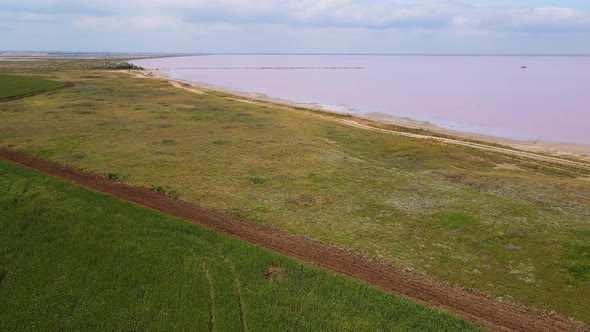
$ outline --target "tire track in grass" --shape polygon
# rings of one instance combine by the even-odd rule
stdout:
[[[230,295],[232,300],[225,301],[221,303],[217,301],[219,304],[216,309],[214,305],[212,314],[213,320],[212,331],[216,329],[224,331],[227,330],[238,331],[246,331],[246,326],[241,289],[241,285],[238,279],[234,266],[224,253],[220,246],[216,243],[206,241],[210,255],[214,258],[213,262],[208,262],[213,264],[213,274],[212,276],[208,264],[206,272],[211,285],[210,289],[214,290],[216,281],[221,282],[221,285],[216,288],[222,290],[218,292],[213,291],[210,293],[211,303],[215,304],[215,297],[220,295],[223,300],[224,296]],[[234,325],[226,323],[230,320],[239,320],[239,325]],[[215,310],[218,310],[218,315],[215,315]],[[233,294],[233,288],[235,288],[235,294]],[[215,324],[219,320],[219,324]],[[227,284],[224,283],[226,280]]]
[[[210,271],[206,263],[203,260],[202,265],[202,267],[205,272],[206,278],[208,282],[209,296],[209,331],[212,332],[214,331],[215,321],[214,308],[215,310],[214,299],[214,286]]]
[[[239,309],[239,313],[242,330],[243,332],[247,332],[245,317],[245,305],[243,301],[242,290],[240,282],[233,263],[226,255],[221,253],[223,257],[224,261],[229,268],[232,274],[234,282],[237,292],[237,300]]]

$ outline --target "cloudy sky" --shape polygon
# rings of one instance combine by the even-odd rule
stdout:
[[[0,0],[0,50],[107,51],[131,52],[244,53],[438,53],[565,54],[590,53],[590,0],[317,0],[33,0]]]

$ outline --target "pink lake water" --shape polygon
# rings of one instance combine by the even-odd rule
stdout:
[[[429,122],[442,127],[461,131],[519,140],[573,143],[590,145],[590,57],[500,56],[405,56],[383,55],[206,55],[138,60],[132,62],[146,68],[166,69],[171,77],[199,83],[203,83],[245,93],[257,94],[336,111],[358,114],[379,113],[395,117]]]

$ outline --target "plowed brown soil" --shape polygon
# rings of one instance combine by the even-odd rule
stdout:
[[[191,204],[181,200],[176,200],[154,191],[111,181],[101,176],[78,170],[0,147],[0,157],[13,162],[122,199],[142,206],[161,211],[239,239],[255,244],[272,251],[292,257],[341,274],[362,280],[397,295],[402,295],[467,318],[494,330],[543,331],[590,331],[588,327],[555,314],[546,314],[536,310],[497,301],[481,293],[440,282],[431,277],[380,261],[374,260],[343,249],[329,246],[309,239],[293,236],[283,231],[245,221],[223,213]]]

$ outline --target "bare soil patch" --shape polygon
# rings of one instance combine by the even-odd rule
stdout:
[[[163,193],[143,188],[134,187],[113,181],[101,176],[68,167],[0,147],[0,158],[7,160],[97,191],[103,192],[133,203],[169,214],[233,237],[255,244],[272,251],[292,257],[341,274],[362,280],[393,294],[405,296],[475,321],[494,330],[543,331],[590,331],[588,327],[555,314],[547,314],[540,311],[498,301],[482,293],[447,284],[428,276],[380,261],[368,258],[347,250],[326,245],[309,239],[293,236],[283,231],[241,220],[229,215],[168,197]],[[274,274],[278,271],[268,271]]]
[[[506,170],[522,170],[521,168],[515,165],[507,163],[501,163],[503,164],[498,164],[494,167],[495,169]]]
[[[228,98],[226,99],[231,100],[244,103],[251,104],[259,104],[256,102],[251,100],[236,98]]]

